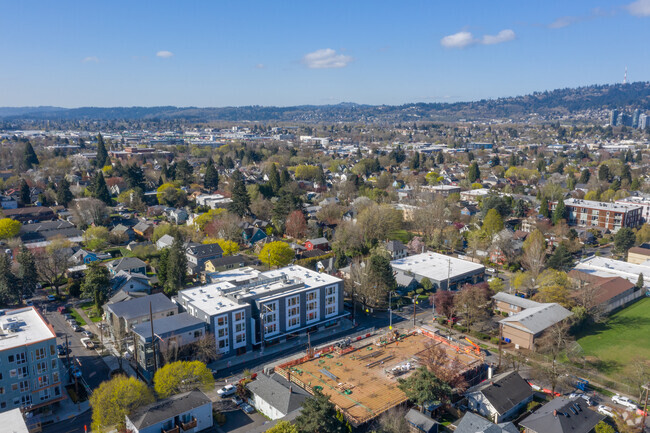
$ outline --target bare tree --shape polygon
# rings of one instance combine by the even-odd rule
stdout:
[[[100,200],[93,198],[83,198],[74,200],[71,209],[77,225],[80,226],[100,225],[108,218],[108,212],[106,204]]]
[[[59,288],[60,280],[70,264],[69,260],[72,254],[70,247],[70,242],[64,239],[53,239],[49,245],[44,248],[39,248],[34,250],[34,257],[37,271],[40,278],[55,288],[56,294],[59,295]]]
[[[193,350],[193,354],[196,360],[198,360],[206,364],[216,361],[219,357],[219,353],[217,351],[216,341],[214,335],[210,333],[206,333],[192,345]]]
[[[442,347],[440,343],[428,343],[422,357],[423,363],[429,371],[433,372],[438,378],[451,386],[456,393],[461,393],[466,390],[469,386],[464,375],[459,372],[463,371],[462,365],[458,358],[454,357],[450,357]]]
[[[425,241],[431,245],[438,247],[442,244],[442,231],[447,225],[446,221],[450,214],[445,200],[438,195],[428,206],[417,208],[413,213],[413,225],[416,230],[423,235]]]
[[[484,289],[478,285],[474,285],[466,284],[455,297],[454,301],[457,307],[457,310],[463,314],[467,328],[471,331],[472,324],[477,321],[488,317],[488,311],[489,289]]]
[[[542,270],[543,269],[546,257],[546,243],[543,234],[538,230],[536,230],[528,236],[523,245],[523,251],[522,262],[531,275],[534,281]]]
[[[407,433],[410,431],[409,426],[405,418],[407,410],[403,407],[396,407],[385,412],[376,420],[374,429],[372,430],[378,433]]]
[[[558,356],[564,351],[572,347],[574,340],[569,334],[569,324],[566,320],[552,326],[547,329],[542,336],[536,343],[539,351],[546,354],[550,355],[551,361],[550,365],[545,363],[540,363],[537,368],[538,373],[551,383],[552,391],[555,392],[556,387],[562,384],[566,374],[565,368],[557,362]]]
[[[605,320],[607,316],[601,303],[597,302],[597,296],[599,289],[596,285],[591,283],[587,274],[577,271],[570,274],[574,288],[573,293],[573,299],[578,307],[582,307],[587,317],[582,319],[591,318],[595,323],[599,323]]]

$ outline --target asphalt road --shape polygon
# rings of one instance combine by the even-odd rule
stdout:
[[[71,419],[54,424],[51,424],[43,427],[43,433],[85,433],[84,425],[89,429],[86,431],[90,431],[91,419],[91,411],[87,411],[80,415]]]

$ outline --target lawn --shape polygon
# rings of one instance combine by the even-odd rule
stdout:
[[[623,373],[634,359],[650,359],[650,298],[644,298],[630,306],[619,311],[612,315],[606,323],[597,325],[577,336],[586,358],[597,357],[600,362],[590,362],[603,373],[610,375]]]
[[[86,324],[85,320],[81,317],[77,311],[72,308],[70,308],[70,313],[73,319],[76,321],[79,326],[82,326],[86,325]]]
[[[97,315],[95,314],[94,303],[92,302],[85,302],[87,303],[80,304],[81,309],[82,309],[91,320],[91,321],[95,323],[103,321],[101,315]]]

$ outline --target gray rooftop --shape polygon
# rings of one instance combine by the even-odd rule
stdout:
[[[534,392],[529,384],[515,371],[511,371],[502,373],[471,388],[465,393],[468,395],[477,392],[481,392],[498,413],[502,415],[521,403],[523,401],[533,396]]]
[[[478,415],[468,411],[463,417],[457,427],[454,433],[519,433],[519,430],[510,422],[504,423],[497,425]]]
[[[579,396],[572,399],[564,397],[558,397],[543,406],[521,421],[520,425],[528,429],[532,432],[541,433],[589,433],[605,416],[587,408],[587,404]]]
[[[515,315],[500,320],[501,323],[521,330],[536,335],[548,328],[560,322],[573,314],[568,310],[556,303],[546,303],[537,307],[529,308]]]
[[[106,263],[107,267],[115,271],[133,269],[142,267],[146,267],[146,263],[139,259],[135,257],[125,257]]]
[[[144,316],[149,314],[149,306],[151,302],[152,313],[156,313],[168,310],[177,309],[177,305],[170,300],[162,293],[158,293],[154,294],[108,305],[107,308],[111,310],[116,316],[121,317],[127,320],[138,317]]]
[[[514,305],[523,309],[537,307],[543,304],[524,298],[507,293],[503,292],[500,292],[491,297],[494,298],[492,299]]]
[[[137,429],[141,430],[191,410],[208,404],[212,405],[211,399],[201,391],[197,389],[192,391],[176,395],[143,407],[137,410],[128,417]]]
[[[247,384],[247,388],[254,394],[258,396],[283,414],[287,414],[301,407],[308,395],[297,386],[292,386],[285,380],[279,377],[272,378],[260,373],[257,379]]]
[[[203,328],[206,326],[205,322],[185,312],[153,320],[153,327],[155,335],[162,337],[179,333],[194,329]],[[145,341],[151,341],[151,323],[146,322],[138,324],[133,327],[133,332],[138,335],[144,337]]]
[[[407,422],[415,426],[420,430],[425,432],[434,431],[432,430],[438,423],[438,422],[422,413],[414,409],[410,409],[405,416]]]

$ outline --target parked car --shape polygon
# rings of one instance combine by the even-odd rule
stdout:
[[[241,397],[236,396],[231,399],[234,404],[238,406],[245,402],[240,398]]]
[[[76,366],[72,366],[74,367],[71,367],[71,375],[76,378],[81,378],[82,376],[82,372],[80,368]]]
[[[81,338],[80,343],[81,341],[82,345],[88,349],[92,349],[94,348],[94,344],[90,338]]]
[[[60,344],[58,345],[57,346],[57,350],[58,356],[64,356],[68,353],[69,349]]]
[[[252,406],[247,403],[243,403],[240,407],[245,413],[250,414],[254,412],[255,410]]]
[[[593,406],[594,405],[592,401],[589,396],[586,395],[581,393],[571,393],[569,396],[570,399],[573,399],[577,397],[582,398],[589,406]]]
[[[64,306],[59,306],[57,309],[58,312],[62,314],[66,314],[66,307]]]
[[[68,322],[67,323],[72,327],[78,325],[78,324],[75,319],[70,319],[66,321]]]
[[[217,394],[222,398],[224,398],[232,395],[236,393],[236,388],[233,384],[230,384],[226,385],[217,391]]]
[[[82,328],[76,324],[72,324],[74,325],[71,325],[72,329],[74,332],[78,332],[82,330]]]
[[[89,331],[85,330],[83,332],[82,330],[82,335],[84,335],[86,337],[91,338],[93,337],[93,333]]]
[[[617,394],[612,397],[612,401],[626,407],[626,408],[635,410],[639,408],[638,407],[637,404],[633,402],[633,401],[626,397]]]
[[[70,313],[65,313],[63,316],[66,321],[72,319],[72,317]]]
[[[602,414],[610,417],[614,417],[614,411],[610,407],[603,405],[599,405],[597,409],[598,412]]]
[[[496,273],[496,269],[494,268],[486,268],[486,272],[494,274]]]
[[[56,301],[56,297],[53,295],[48,295],[47,298],[48,301],[51,302]]]

